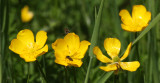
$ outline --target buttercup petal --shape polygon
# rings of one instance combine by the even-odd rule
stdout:
[[[26,50],[26,45],[25,45],[20,41],[17,39],[13,39],[11,42],[10,47],[9,45],[9,49],[18,54],[22,54],[24,51],[25,48]]]
[[[66,58],[56,58],[55,61],[55,63],[66,66],[68,66],[68,64],[65,59]]]
[[[52,48],[53,48],[55,52],[55,56],[58,55],[57,57],[64,57],[69,56],[69,52],[68,49],[67,44],[64,39],[58,39],[53,43],[52,44]]]
[[[127,57],[128,57],[129,54],[131,49],[132,43],[130,43],[127,48],[124,54],[120,59],[121,61],[125,59]]]
[[[132,61],[134,62],[121,62],[119,63],[121,67],[123,70],[127,70],[132,72],[137,70],[137,69],[140,65],[141,64],[137,61]]]
[[[133,21],[129,13],[126,9],[124,9],[120,11],[119,16],[121,16],[121,18],[122,22],[126,25],[130,25],[134,22]]]
[[[47,39],[47,33],[44,31],[39,31],[36,36],[36,44],[38,47],[38,49],[42,48],[45,44]]]
[[[111,60],[104,55],[103,54],[99,48],[98,46],[97,46],[93,48],[93,52],[96,56],[96,58],[100,61],[104,63],[112,62],[112,60]]]
[[[135,25],[131,26],[130,24],[130,26],[122,24],[121,25],[122,29],[129,32],[138,32],[144,30],[142,29],[146,29],[144,28],[149,24],[143,25]]]
[[[117,68],[116,64],[109,64],[106,66],[101,66],[100,69],[101,69],[108,72],[111,71],[117,70]]]
[[[32,56],[32,53],[22,53],[24,54],[20,54],[20,57],[24,59],[26,63],[27,62],[32,62],[36,60],[36,58],[33,54]]]
[[[81,40],[80,46],[77,52],[73,55],[72,54],[72,58],[78,59],[82,59],[85,55],[86,51],[87,51],[88,47],[91,43],[85,40],[83,40],[82,42]]]
[[[80,43],[79,36],[74,33],[68,33],[64,38],[65,42],[66,41],[68,49],[69,49],[70,53],[70,55],[72,55],[79,49]]]
[[[121,45],[120,41],[116,38],[106,38],[104,42],[104,46],[108,54],[111,58],[115,58],[113,57],[118,56],[121,46]]]
[[[143,22],[144,20],[145,24],[149,24],[148,23],[151,19],[151,12],[146,12],[143,17]]]
[[[35,57],[36,57],[40,56],[46,53],[47,51],[48,53],[48,45],[45,45],[43,48],[37,51],[36,50]]]
[[[33,13],[29,11],[29,7],[28,6],[24,6],[24,8],[22,8],[21,13],[21,18],[23,22],[29,22],[33,17]]]
[[[31,30],[27,29],[23,29],[25,30],[22,30],[18,33],[17,38],[19,40],[29,48],[33,48],[34,44],[34,36]]]
[[[142,16],[146,13],[146,9],[145,6],[141,5],[134,5],[133,7],[132,14],[132,18],[135,19],[142,19]]]
[[[68,61],[68,65],[71,66],[77,67],[81,67],[81,66],[83,62],[82,61],[77,59],[73,59],[73,61]]]

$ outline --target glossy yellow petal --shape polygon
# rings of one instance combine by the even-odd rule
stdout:
[[[85,40],[83,40],[82,42],[81,40],[80,46],[76,53],[73,55],[72,54],[72,58],[78,59],[82,59],[84,57],[89,45],[91,44],[91,43]]]
[[[136,22],[135,25],[130,25],[130,26],[122,24],[121,25],[122,29],[129,32],[139,32],[146,28],[146,26],[149,24],[143,25],[136,25]]]
[[[41,48],[45,45],[47,38],[47,33],[44,31],[39,31],[36,36],[36,44],[39,50]]]
[[[48,53],[48,45],[45,45],[41,50],[40,48],[37,52],[36,50],[35,57],[36,57],[40,56],[46,53],[47,51]]]
[[[93,48],[93,52],[96,56],[96,58],[100,61],[104,63],[112,62],[112,60],[111,60],[104,55],[103,54],[99,48],[98,46],[97,46]]]
[[[59,57],[66,58],[64,57],[69,56],[69,51],[67,45],[67,44],[64,39],[58,39],[53,43],[52,44],[52,48],[53,48],[55,52],[55,56],[57,57]],[[57,55],[58,55],[59,56],[57,56]]]
[[[144,24],[148,24],[148,23],[151,19],[151,12],[146,12],[143,16],[143,21],[146,23]]]
[[[127,70],[132,72],[137,70],[137,69],[140,65],[141,64],[137,61],[132,61],[134,62],[121,62],[119,63],[121,67],[123,70]]]
[[[32,62],[36,60],[36,58],[33,54],[32,56],[32,53],[22,53],[24,54],[20,54],[20,57],[24,59],[26,63],[27,62]]]
[[[120,11],[119,16],[121,16],[121,18],[122,22],[126,25],[130,25],[134,22],[133,21],[128,11],[124,9]]]
[[[106,38],[104,42],[104,46],[108,54],[111,58],[115,58],[113,57],[118,56],[121,46],[121,45],[120,41],[116,38]]]
[[[99,68],[107,72],[117,70],[117,68],[116,64],[109,64],[106,66],[102,66]]]
[[[142,16],[146,13],[146,9],[145,6],[141,5],[134,5],[133,7],[132,14],[132,18],[135,19],[143,19]]]
[[[68,64],[66,60],[67,59],[61,58],[56,58],[55,61],[55,63],[65,66],[68,66]]]
[[[71,66],[77,67],[81,67],[81,66],[83,62],[82,61],[77,59],[73,59],[73,61],[68,61],[68,65]]]
[[[79,49],[80,43],[79,36],[74,33],[68,33],[64,38],[65,42],[66,40],[67,46],[69,50],[70,55],[72,55]]]
[[[31,30],[27,29],[23,29],[25,30],[22,30],[18,33],[17,38],[19,40],[29,48],[33,48],[34,44],[34,36]]]
[[[25,45],[20,41],[17,39],[13,39],[11,42],[10,47],[9,45],[9,49],[18,54],[22,54],[24,51],[25,48],[26,50],[26,45]]]
[[[29,11],[29,7],[28,6],[24,6],[24,7],[21,11],[21,16],[22,22],[29,22],[33,17],[33,13]]]
[[[131,49],[132,43],[130,43],[127,48],[124,54],[120,59],[121,61],[125,59],[127,57],[128,57],[129,54]]]

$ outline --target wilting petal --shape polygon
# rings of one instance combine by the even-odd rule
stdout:
[[[29,11],[29,7],[28,6],[24,6],[24,7],[21,11],[21,18],[23,22],[29,22],[33,17],[33,13]]]
[[[39,31],[36,36],[36,44],[38,47],[38,49],[42,48],[45,44],[47,39],[47,33],[44,31]]]
[[[140,65],[141,64],[137,61],[132,61],[134,62],[120,62],[120,65],[123,70],[127,70],[133,72],[131,71],[136,71],[137,69]]]
[[[78,50],[72,57],[76,59],[82,59],[84,56],[88,48],[88,47],[91,43],[85,40],[83,40],[82,42],[81,40],[80,46]]]
[[[95,48],[94,46],[93,52],[96,56],[96,58],[100,61],[104,63],[113,62],[111,60],[104,55],[103,54],[97,45]]]
[[[125,59],[127,57],[128,57],[129,54],[131,49],[132,43],[130,43],[127,48],[124,54],[120,59],[121,61]]]
[[[71,66],[77,67],[81,67],[81,66],[83,62],[82,61],[77,59],[73,59],[73,61],[68,61],[68,65]]]
[[[101,69],[108,72],[111,71],[117,70],[117,68],[116,64],[109,64],[106,66],[101,66],[100,69]]]
[[[23,29],[25,30],[22,30],[18,33],[17,38],[19,40],[29,48],[33,48],[34,44],[34,36],[31,30],[27,29]]]
[[[71,55],[72,55],[79,49],[80,43],[79,36],[74,33],[68,33],[64,38],[64,39],[66,42],[67,43],[70,54]]]
[[[109,56],[112,58],[116,56],[118,56],[121,46],[121,44],[119,40],[115,38],[106,38],[104,42],[104,46]]]
[[[121,16],[121,18],[122,22],[126,25],[130,25],[134,22],[133,21],[128,11],[124,9],[120,11],[119,16]]]
[[[24,45],[21,41],[17,39],[13,39],[11,42],[10,47],[9,45],[9,49],[18,54],[22,54],[24,51],[25,48],[26,50],[26,45]]]
[[[146,13],[146,9],[145,6],[141,5],[134,5],[133,7],[132,14],[132,18],[135,19],[144,19],[142,18],[145,13]]]
[[[53,44],[52,42],[52,47],[54,50],[56,54],[55,56],[58,54],[57,58],[58,57],[66,57],[69,53],[68,49],[67,44],[64,39],[57,39]]]

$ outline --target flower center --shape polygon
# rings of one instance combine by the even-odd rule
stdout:
[[[71,61],[73,61],[73,59],[69,56],[67,56],[65,57]]]
[[[121,59],[117,56],[116,55],[113,59],[114,62],[119,62],[120,60]]]

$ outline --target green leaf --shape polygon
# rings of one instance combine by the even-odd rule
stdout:
[[[96,16],[95,19],[96,19],[95,22],[94,30],[93,31],[91,41],[91,45],[89,50],[89,54],[90,58],[89,65],[87,71],[86,78],[85,79],[85,83],[88,83],[88,80],[91,66],[92,62],[93,54],[93,49],[97,42],[98,38],[99,29],[101,18],[102,11],[103,7],[104,0],[102,0],[101,3],[98,14],[97,16],[96,14],[96,10],[95,12],[95,16]]]
[[[112,75],[114,71],[109,72],[105,73],[105,75],[104,75],[100,78],[98,82],[101,83],[105,83],[108,78]]]

